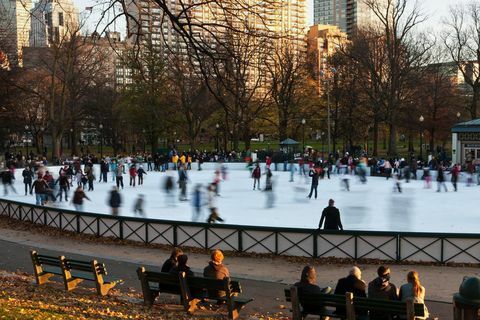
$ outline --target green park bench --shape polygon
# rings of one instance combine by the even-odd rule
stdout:
[[[169,273],[161,272],[148,271],[143,267],[139,267],[137,270],[137,274],[141,284],[143,294],[144,302],[145,306],[152,306],[156,298],[160,293],[164,293],[181,296],[181,290],[178,276]]]
[[[123,282],[123,280],[110,277],[107,274],[106,265],[95,260],[88,261],[69,259],[63,256],[57,257],[38,254],[36,251],[31,251],[31,255],[36,279],[38,285],[44,284],[48,279],[54,275],[59,275],[63,277],[65,288],[68,291],[74,290],[81,281],[91,281],[95,283],[98,294],[103,296],[108,294],[109,291],[118,284]]]
[[[242,293],[242,290],[239,282],[235,281],[231,281],[229,277],[225,277],[223,280],[201,277],[186,277],[185,273],[181,272],[179,276],[182,295],[182,300],[185,310],[192,315],[198,307],[198,303],[203,300],[216,300],[220,304],[226,304],[228,312],[228,319],[238,319],[240,311],[248,303],[254,300],[253,298],[242,297],[238,296]],[[225,294],[218,295],[218,291],[221,291]],[[203,299],[200,296],[199,292],[203,292]],[[196,294],[191,293],[196,292]]]
[[[375,319],[365,314],[371,313],[380,313],[387,316],[399,316],[404,319],[411,320],[419,318],[424,318],[424,304],[414,303],[412,298],[406,302],[366,298],[362,297],[354,297],[352,293],[348,292],[344,295],[321,294],[310,294],[302,297],[302,301],[311,305],[317,304],[323,307],[320,312],[312,314],[322,317],[340,318],[349,320],[362,319]],[[292,320],[301,320],[311,313],[304,312],[301,307],[297,287],[293,286],[285,290],[285,297],[287,301],[292,303]],[[331,308],[338,308],[336,307],[345,308],[345,314],[336,314]],[[361,315],[356,315],[356,313],[361,313]]]

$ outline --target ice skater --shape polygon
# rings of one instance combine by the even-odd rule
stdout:
[[[255,165],[255,167],[252,173],[252,178],[254,179],[253,190],[257,187],[258,190],[262,190],[260,189],[260,185],[261,171],[260,166],[258,162]]]
[[[350,183],[349,185],[350,179],[350,175],[348,172],[348,168],[345,168],[344,172],[341,177],[341,184],[342,190],[350,191]]]
[[[138,186],[143,185],[144,178],[143,175],[147,175],[147,174],[143,168],[143,167],[141,164],[138,170],[137,169],[138,181]]]
[[[134,163],[130,166],[129,170],[129,174],[130,178],[129,185],[135,187],[136,183],[135,181],[136,181],[137,172],[136,165]]]
[[[457,184],[460,173],[460,165],[458,164],[454,164],[450,172],[451,176],[451,180],[454,190],[454,192],[457,192]]]
[[[202,216],[203,198],[202,185],[200,184],[196,184],[193,191],[192,196],[192,204],[193,210],[192,221],[196,222],[200,221],[204,220],[200,217]]]
[[[423,175],[422,179],[424,180],[424,188],[429,189],[431,188],[431,183],[432,179],[428,165],[423,168]]]
[[[17,193],[13,185],[13,180],[15,180],[15,178],[11,170],[7,169],[4,170],[4,171],[0,173],[3,186],[4,186],[4,194],[5,196],[8,195],[8,191],[9,187],[16,195]]]
[[[446,187],[445,181],[445,177],[444,168],[442,164],[441,163],[438,167],[437,172],[437,192],[441,192],[442,185],[446,193],[447,191],[448,193],[447,185]]]
[[[110,207],[111,207],[111,211],[113,216],[118,216],[119,212],[119,208],[121,207],[122,199],[117,187],[113,187],[110,193],[108,202]]]
[[[216,198],[215,187],[211,183],[208,188],[208,206],[210,210],[210,214],[207,220],[207,223],[213,223],[217,221],[224,222],[224,220],[218,215],[216,203]]]
[[[142,217],[146,216],[145,215],[144,210],[144,204],[145,202],[143,194],[139,194],[136,200],[135,201],[133,209],[134,214],[137,215],[137,214]]]
[[[85,193],[82,186],[78,186],[74,193],[72,200],[73,205],[74,205],[76,211],[83,211],[83,205],[84,199],[90,200]]]
[[[187,172],[185,169],[184,165],[180,165],[178,168],[178,170],[179,180],[178,180],[180,192],[179,200],[182,201],[187,201],[187,183],[188,179]]]
[[[401,182],[400,175],[397,173],[396,172],[393,176],[394,183],[394,187],[393,191],[396,192],[402,193]]]
[[[313,168],[309,171],[309,176],[310,176],[312,180],[311,183],[311,187],[309,195],[306,197],[309,199],[311,199],[314,191],[315,195],[315,199],[317,199],[317,191],[320,173],[320,169],[317,167]]]
[[[289,182],[294,182],[294,179],[295,171],[297,171],[296,164],[295,166],[294,160],[291,160],[289,164],[290,179]]]
[[[32,170],[27,166],[23,171],[22,174],[23,180],[25,187],[25,197],[27,194],[28,191],[31,196],[32,194],[32,184],[34,175]]]
[[[268,166],[265,173],[266,177],[266,185],[264,191],[266,195],[266,208],[273,208],[274,204],[274,199],[275,201],[273,190],[273,176],[272,172]]]
[[[164,188],[166,196],[166,202],[167,206],[175,206],[174,191],[174,181],[172,176],[168,175],[165,179]]]

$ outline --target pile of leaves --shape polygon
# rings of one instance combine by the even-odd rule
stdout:
[[[225,318],[225,310],[213,312],[209,310],[201,311],[193,316],[185,313],[182,307],[175,303],[173,299],[164,298],[160,303],[156,303],[151,309],[144,306],[141,294],[133,289],[122,290],[112,289],[107,297],[97,296],[95,288],[79,287],[70,292],[65,291],[62,283],[52,281],[39,287],[34,281],[34,277],[28,274],[18,272],[10,273],[0,270],[0,319],[33,319],[37,320],[56,319],[168,319],[183,320],[199,318],[204,319]],[[280,313],[263,315],[259,314],[246,316],[251,320],[289,319]]]

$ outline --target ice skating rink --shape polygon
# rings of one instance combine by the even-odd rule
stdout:
[[[310,188],[310,178],[306,179],[296,173],[294,182],[289,182],[290,173],[273,171],[275,202],[274,208],[266,209],[266,197],[263,191],[252,190],[253,181],[246,170],[230,170],[226,181],[222,181],[220,187],[220,196],[217,201],[218,211],[227,224],[308,228],[317,228],[321,212],[328,203],[328,199],[333,198],[340,211],[344,229],[351,230],[473,233],[478,233],[480,222],[480,186],[466,187],[465,183],[459,183],[459,191],[454,193],[451,183],[447,182],[448,192],[436,193],[436,182],[432,182],[432,189],[425,189],[422,181],[402,182],[403,193],[394,192],[394,181],[378,177],[368,177],[367,184],[361,184],[355,176],[350,179],[350,193],[341,189],[339,177],[333,175],[330,180],[320,180],[318,188],[318,199],[306,199]],[[125,188],[120,191],[123,202],[120,215],[133,216],[133,203],[139,193],[145,196],[145,213],[147,218],[187,221],[192,221],[192,201],[179,202],[177,187],[174,206],[168,204],[167,197],[163,189],[166,175],[172,175],[177,182],[177,171],[168,171],[167,173],[149,172],[145,177],[143,186],[130,187],[128,174],[124,175]],[[86,192],[91,201],[85,201],[84,211],[110,215],[110,209],[107,203],[108,193],[114,185],[110,172],[108,176],[108,183],[98,183],[99,169],[96,165],[95,170],[96,178],[95,191]],[[188,195],[190,200],[194,184],[201,183],[204,187],[214,179],[214,170],[195,171],[189,171]],[[35,203],[35,195],[24,196],[24,186],[21,174],[23,169],[18,169],[15,174],[16,178],[14,186],[18,194],[9,193],[6,198],[20,202]],[[73,210],[73,205],[65,202],[49,203],[49,205]],[[58,177],[59,167],[49,167],[54,177]],[[208,208],[204,206],[202,221],[208,216]],[[261,187],[265,187],[265,176],[262,176]],[[73,192],[71,188],[69,201]],[[4,191],[0,190],[1,198]]]

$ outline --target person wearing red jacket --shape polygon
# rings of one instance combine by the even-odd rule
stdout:
[[[257,162],[255,167],[252,173],[252,177],[254,180],[253,190],[255,190],[256,186],[258,181],[258,185],[257,189],[260,190],[260,184],[261,170],[258,162]]]
[[[136,165],[134,164],[133,163],[129,169],[130,181],[130,186],[136,187],[135,186],[135,184],[137,173]]]

